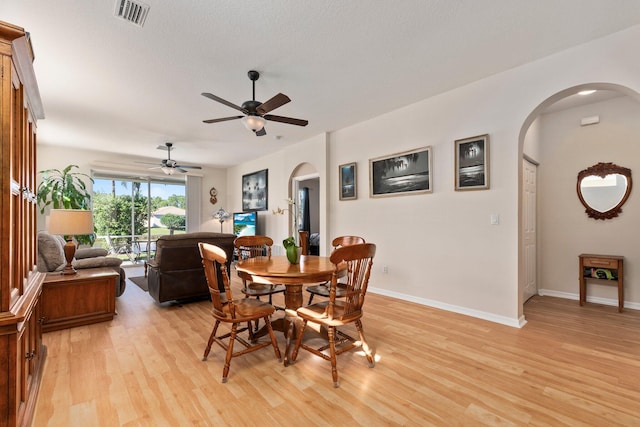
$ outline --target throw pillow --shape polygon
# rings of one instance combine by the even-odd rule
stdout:
[[[40,231],[38,234],[38,252],[37,267],[39,272],[50,272],[58,270],[65,267],[66,263],[63,247],[58,236],[51,235],[45,231]]]
[[[73,267],[77,269],[95,268],[102,267],[118,267],[122,264],[122,260],[117,258],[111,257],[96,257],[94,258],[88,258],[76,260],[72,262]]]
[[[81,248],[76,250],[75,254],[75,258],[79,260],[80,259],[97,257],[101,256],[105,256],[109,253],[106,249],[102,248]]]

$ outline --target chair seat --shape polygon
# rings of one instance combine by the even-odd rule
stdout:
[[[348,315],[344,315],[347,307],[343,301],[335,301],[334,306],[334,314],[333,319],[329,319],[327,312],[329,305],[329,301],[323,301],[311,305],[299,308],[296,312],[299,317],[305,320],[329,326],[340,326],[353,321],[362,317],[362,310],[349,311]]]
[[[256,299],[250,299],[245,298],[241,299],[237,299],[233,301],[236,315],[233,320],[229,311],[230,305],[226,304],[221,308],[225,316],[214,315],[215,318],[221,321],[226,322],[232,321],[236,323],[257,319],[272,315],[275,311],[275,308],[269,304]]]
[[[271,294],[285,292],[285,285],[274,285],[255,283],[251,283],[247,285],[246,289],[242,288],[241,292],[248,296],[255,296],[255,297],[271,295]]]
[[[329,287],[327,283],[309,286],[305,290],[313,294],[325,297],[329,297]],[[341,298],[346,295],[346,285],[339,283],[336,288],[336,297]]]

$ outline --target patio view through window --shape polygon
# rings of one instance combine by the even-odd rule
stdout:
[[[115,255],[127,262],[138,263],[154,256],[155,242],[160,235],[184,233],[186,228],[186,205],[185,201],[186,187],[184,182],[167,181],[151,178],[137,180],[129,178],[101,176],[94,175],[93,196],[94,223],[96,231],[96,245],[108,249],[111,255]]]

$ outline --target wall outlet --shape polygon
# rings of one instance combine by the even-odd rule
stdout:
[[[385,265],[383,267],[383,273],[386,273],[384,274],[388,273],[388,267],[389,266]]]

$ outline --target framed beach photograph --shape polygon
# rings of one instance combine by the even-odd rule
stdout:
[[[455,141],[455,151],[454,155],[455,161],[455,189],[456,191],[489,189],[489,135],[487,134]]]
[[[356,163],[355,162],[351,163],[345,164],[339,166],[340,200],[353,200],[357,198],[357,186],[356,182],[357,172]]]
[[[432,148],[428,146],[409,151],[376,158],[369,160],[370,188],[370,197],[375,198],[402,195],[432,193]]]
[[[260,171],[255,172],[248,174],[242,176],[242,211],[262,211],[268,209],[268,168]]]

